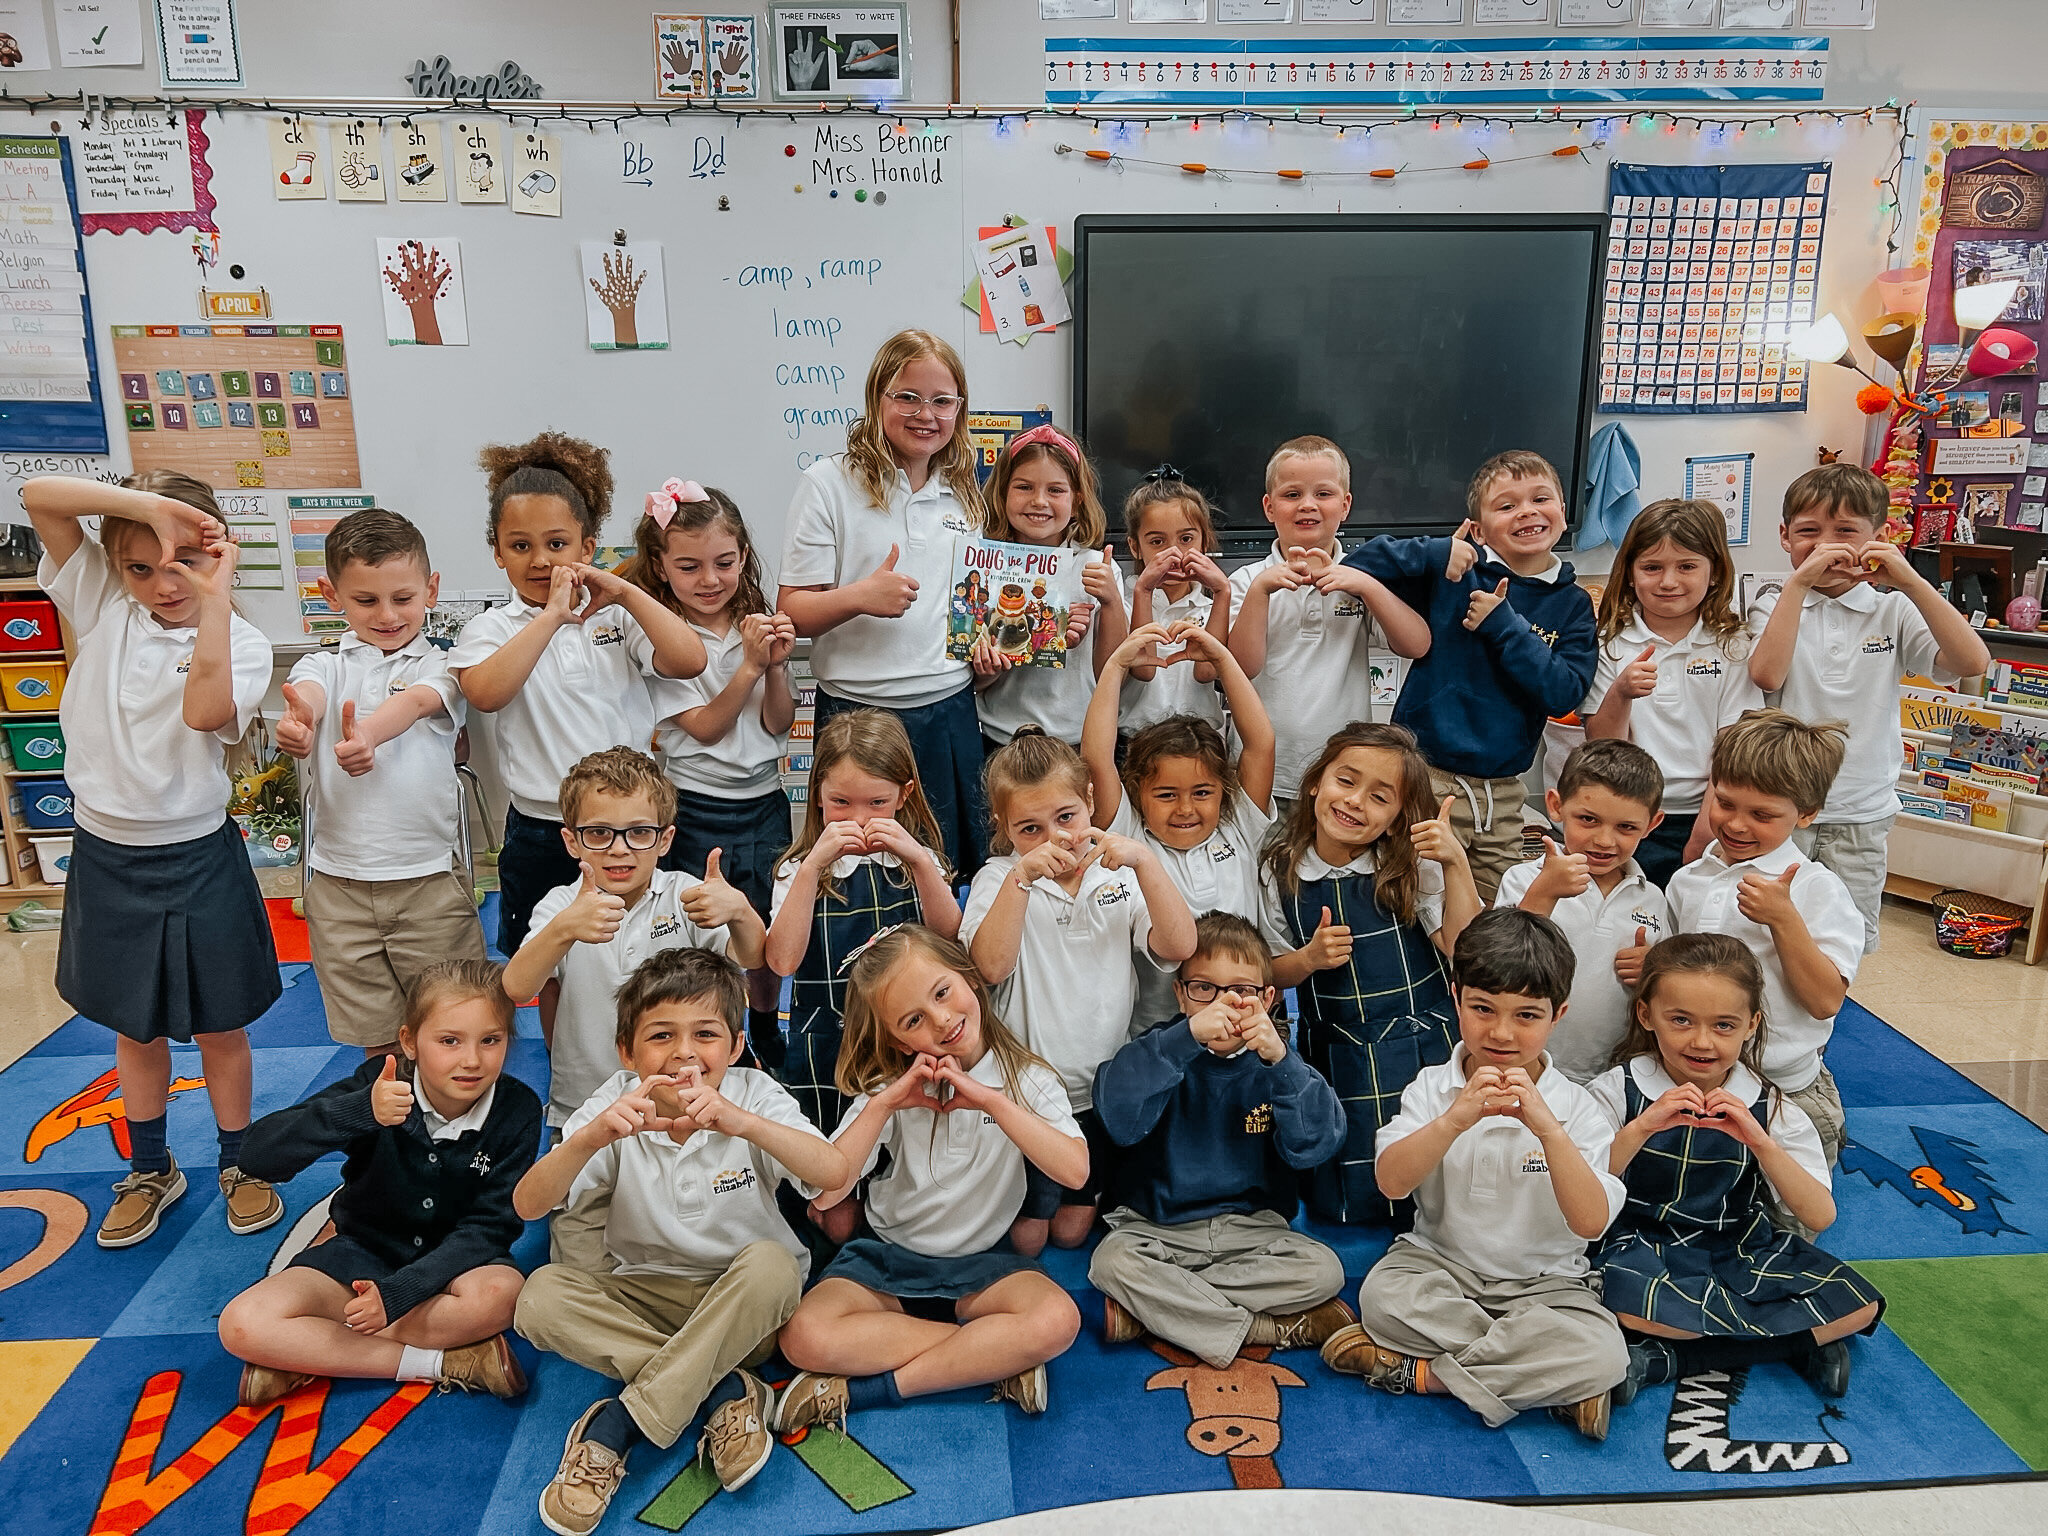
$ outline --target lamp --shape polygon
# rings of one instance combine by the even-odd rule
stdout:
[[[1978,283],[1956,290],[1953,303],[1954,315],[1959,331],[1966,334],[1985,330],[2009,307],[2017,295],[2020,285],[2017,280],[2008,280]]]
[[[1788,335],[1785,344],[1787,355],[1813,363],[1830,363],[1849,369],[1870,382],[1858,395],[1858,406],[1871,415],[1888,408],[1896,398],[1903,399],[1903,366],[1917,335],[1917,316],[1903,312],[1887,313],[1863,328],[1863,334],[1873,353],[1888,363],[1900,376],[1900,387],[1895,389],[1882,383],[1856,362],[1851,353],[1849,336],[1839,319],[1830,311],[1810,325]]]
[[[1992,328],[1984,330],[1969,354],[1965,370],[1968,377],[1987,378],[2017,371],[2036,358],[2039,348],[2034,340],[2016,331],[2004,328]]]
[[[2021,284],[2015,279],[1971,284],[1954,290],[1953,309],[1958,332],[1957,361],[1939,378],[1922,380],[1922,389],[1938,391],[1952,388],[1972,377],[1993,376],[2010,371],[2026,359],[2007,363],[1997,346],[1986,350],[1976,344],[2016,298]],[[2031,343],[2015,332],[2000,331],[1992,333],[2032,347]]]

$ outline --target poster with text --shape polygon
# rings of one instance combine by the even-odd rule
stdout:
[[[780,100],[897,99],[906,95],[909,40],[907,6],[901,3],[875,6],[770,6],[769,18],[774,94]]]
[[[560,218],[562,211],[562,164],[560,140],[554,135],[530,129],[514,135],[514,163],[510,174],[512,181],[510,202],[514,212]]]
[[[382,166],[382,129],[378,124],[358,118],[330,124],[330,149],[335,178],[337,199],[341,201],[382,202],[386,200],[385,181]]]
[[[394,188],[397,200],[404,202],[446,202],[448,179],[442,144],[442,132],[440,123],[405,121],[394,130],[396,169]]]
[[[454,124],[451,157],[454,165],[449,174],[456,188],[457,201],[466,204],[504,204],[507,199],[509,182],[501,126],[493,120],[459,120]]]
[[[1072,317],[1070,307],[1059,274],[1055,251],[1047,236],[1047,226],[1028,226],[1002,229],[976,242],[976,260],[984,294],[999,341],[1020,340],[1033,331],[1052,330]]]
[[[217,86],[242,84],[242,72],[236,28],[234,0],[157,0],[156,6],[164,85]]]
[[[62,67],[134,67],[145,63],[139,10],[134,0],[56,0],[56,23]]]
[[[0,0],[0,71],[12,72],[49,70],[51,63],[42,0]]]
[[[655,14],[656,98],[666,100],[706,100],[753,99],[758,93],[757,59],[754,17],[744,15]]]
[[[289,117],[269,120],[268,130],[272,167],[272,191],[278,200],[323,200],[327,197],[325,166],[326,151],[314,124],[302,118]]]
[[[1065,667],[1067,626],[1074,604],[1083,600],[1082,568],[1093,552],[1064,546],[1033,546],[970,537],[960,541],[954,564],[948,612],[947,655],[963,661],[984,641],[1016,666]]]

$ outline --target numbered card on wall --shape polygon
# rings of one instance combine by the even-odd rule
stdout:
[[[555,217],[561,217],[562,205],[560,141],[557,136],[534,130],[515,132],[513,143],[514,161],[510,174],[512,179],[511,201],[513,212]]]
[[[302,118],[271,119],[268,128],[271,156],[273,193],[280,200],[326,199],[326,183],[325,150],[315,125]]]
[[[620,244],[592,240],[579,243],[590,348],[597,351],[664,349],[670,345],[661,244],[650,240]]]
[[[1732,30],[1764,31],[1793,29],[1798,23],[1798,0],[1722,0],[1721,25]]]
[[[1464,21],[1465,0],[1388,0],[1388,19],[1390,24],[1423,26],[1458,25]]]
[[[338,201],[381,202],[386,201],[382,148],[382,129],[376,124],[359,118],[330,125],[330,146]]]
[[[1198,24],[1208,21],[1208,0],[1128,0],[1128,19],[1134,23],[1173,24]]]
[[[408,202],[445,202],[447,197],[447,172],[440,124],[432,121],[423,123],[403,122],[394,131],[396,162],[394,189],[398,200]]]
[[[1302,20],[1306,22],[1333,23],[1361,25],[1375,21],[1375,0],[1302,0]]]
[[[1217,0],[1217,19],[1219,23],[1285,23],[1293,20],[1293,0]]]
[[[466,204],[503,204],[507,199],[510,178],[506,162],[501,126],[490,120],[458,120],[454,125],[451,146],[451,162],[446,173],[456,188],[457,201]]]
[[[1873,29],[1876,24],[1876,0],[1804,0],[1804,24],[1811,27],[1848,28]]]
[[[469,342],[459,240],[452,238],[430,239],[379,238],[377,246],[387,341],[392,345],[465,345]]]
[[[1550,18],[1550,0],[1474,0],[1474,26],[1533,24],[1547,23]]]
[[[1715,25],[1719,0],[1642,0],[1641,23],[1645,28],[1710,28]]]
[[[1635,0],[1558,0],[1558,23],[1565,26],[1620,26],[1630,24],[1634,18]]]

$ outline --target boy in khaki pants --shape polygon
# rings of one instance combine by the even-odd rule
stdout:
[[[625,1475],[628,1452],[643,1439],[669,1448],[721,1386],[702,1440],[723,1487],[736,1490],[758,1473],[772,1451],[773,1392],[742,1366],[763,1360],[797,1304],[808,1265],[806,1252],[778,1210],[774,1191],[781,1180],[834,1188],[847,1181],[846,1159],[809,1124],[791,1097],[768,1074],[728,1065],[738,1051],[747,1006],[744,975],[733,962],[701,948],[659,951],[638,967],[618,991],[617,1042],[622,1068],[570,1116],[560,1145],[527,1173],[514,1193],[515,1208],[529,1221],[553,1209],[602,1242],[557,1245],[566,1260],[536,1270],[521,1294],[514,1327],[533,1344],[628,1384],[622,1394],[593,1404],[570,1429],[560,1467],[538,1502],[549,1530],[579,1536],[597,1527]]]

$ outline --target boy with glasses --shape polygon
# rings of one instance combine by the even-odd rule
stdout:
[[[1089,1282],[1104,1295],[1104,1339],[1113,1344],[1152,1334],[1226,1370],[1242,1347],[1313,1348],[1356,1319],[1337,1297],[1345,1279],[1337,1253],[1289,1226],[1298,1204],[1297,1176],[1335,1156],[1346,1133],[1343,1108],[1332,1086],[1293,1051],[1269,1011],[1276,997],[1269,950],[1253,924],[1233,914],[1212,911],[1197,920],[1197,948],[1180,967],[1175,990],[1182,1013],[1131,1041],[1096,1070],[1092,1102],[1111,1138],[1126,1149],[1107,1199],[1109,1227],[1090,1264]]]
[[[613,747],[581,758],[560,785],[563,842],[580,867],[580,883],[557,887],[535,905],[529,937],[505,968],[504,988],[516,1003],[538,995],[542,1026],[551,1058],[548,1125],[559,1128],[617,1070],[615,1000],[619,986],[652,953],[685,946],[712,949],[750,970],[764,964],[766,932],[763,920],[720,872],[720,850],[712,850],[703,879],[657,867],[673,839],[677,790],[651,758],[629,747]]]

